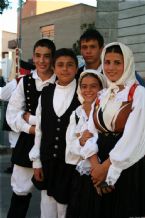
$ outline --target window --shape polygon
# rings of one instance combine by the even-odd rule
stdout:
[[[48,26],[44,26],[40,28],[41,33],[42,37],[43,38],[47,38],[53,41],[54,41],[54,25],[46,25]]]

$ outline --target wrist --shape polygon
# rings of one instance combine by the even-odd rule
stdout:
[[[103,162],[102,165],[105,171],[108,172],[109,166],[110,168],[111,162],[109,158]]]

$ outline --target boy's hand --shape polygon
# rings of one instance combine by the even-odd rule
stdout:
[[[44,178],[42,168],[34,168],[34,176],[36,180],[41,182],[41,180],[42,182]]]
[[[29,134],[31,134],[35,135],[35,130],[36,126],[31,126],[29,130]]]
[[[23,118],[28,124],[29,122],[29,118],[31,114],[32,113],[26,112],[23,114]]]

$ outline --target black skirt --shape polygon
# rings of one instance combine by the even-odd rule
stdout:
[[[90,176],[86,175],[80,175],[76,170],[73,178],[71,187],[72,187],[71,191],[70,200],[68,204],[67,212],[66,213],[66,218],[98,218],[100,213],[100,198],[101,198],[97,193],[95,188],[94,187]]]
[[[115,189],[110,193],[101,195],[102,197],[99,196],[96,191],[91,180],[91,177],[86,175],[81,176],[76,170],[71,186],[72,188],[69,203],[68,205],[66,218],[122,218],[141,217],[145,216],[145,158],[143,158],[135,164],[121,173],[121,175],[115,185]],[[109,157],[109,153],[113,148],[122,135],[122,133],[118,134],[109,134],[107,135],[103,134],[99,134],[99,139],[97,143],[99,148],[98,156],[102,162]]]
[[[76,168],[72,165],[66,164],[62,161],[57,159],[51,159],[45,162],[42,161],[43,170],[44,176],[44,182],[45,186],[43,189],[47,190],[48,197],[49,196],[50,196],[54,197],[56,201],[62,204],[68,204],[69,196],[70,198],[71,183],[75,169]]]
[[[100,205],[100,211],[102,211],[102,215],[98,218],[104,217],[102,218],[122,218],[137,217],[141,217],[145,216],[145,157],[144,157],[132,166],[125,170],[123,170],[118,180],[115,185],[115,190],[112,192],[108,194],[103,194]],[[102,162],[107,159],[111,150],[122,135],[123,134],[110,134],[106,135],[102,134],[99,134],[99,139],[97,143],[98,143],[99,151],[98,155]]]

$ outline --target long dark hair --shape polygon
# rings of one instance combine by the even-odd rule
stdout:
[[[115,52],[113,53],[118,53],[122,55],[123,55],[122,51],[119,45],[113,45],[107,48],[106,49],[106,53]]]

